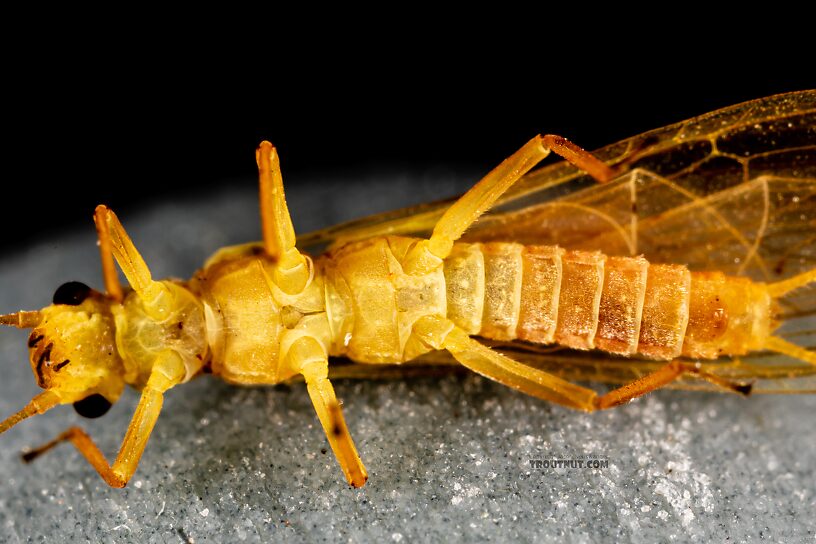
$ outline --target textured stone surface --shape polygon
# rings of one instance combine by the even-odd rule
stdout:
[[[73,448],[64,445],[28,467],[19,461],[20,449],[46,441],[75,422],[85,426],[110,458],[114,457],[138,397],[130,390],[104,419],[82,420],[66,407],[23,423],[0,437],[0,542],[245,542],[323,540],[405,542],[420,538],[435,540],[533,540],[541,537],[576,542],[605,541],[813,541],[816,494],[816,457],[813,453],[816,396],[738,398],[727,395],[663,391],[604,414],[584,415],[529,398],[472,375],[396,382],[339,382],[336,389],[345,402],[345,415],[371,476],[361,490],[348,489],[325,442],[303,386],[241,389],[205,377],[171,391],[136,475],[125,490],[109,489]],[[219,193],[160,205],[122,219],[157,276],[189,276],[216,247],[258,238],[257,204],[251,180]],[[452,194],[465,187],[465,180],[441,173],[354,182],[303,183],[290,189],[290,207],[300,232],[362,214]],[[91,218],[86,227],[0,258],[0,311],[44,306],[60,283],[74,279],[101,285]],[[24,331],[0,330],[0,414],[5,418],[38,392],[26,358]],[[608,457],[607,469],[530,469],[530,460],[589,456]],[[88,215],[88,210],[65,210]]]

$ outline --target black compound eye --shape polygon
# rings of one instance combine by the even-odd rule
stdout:
[[[99,394],[92,394],[84,399],[73,403],[73,407],[78,414],[84,417],[93,419],[103,416],[111,408],[112,404],[103,396]]]
[[[63,284],[56,290],[53,296],[53,304],[59,304],[76,306],[81,304],[91,293],[91,288],[80,282],[71,281]]]

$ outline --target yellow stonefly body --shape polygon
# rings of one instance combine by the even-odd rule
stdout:
[[[76,282],[61,287],[48,308],[0,316],[0,323],[33,330],[28,338],[32,368],[44,392],[0,425],[1,433],[25,418],[62,404],[73,404],[81,414],[95,417],[105,412],[128,384],[141,391],[141,398],[116,459],[111,465],[85,432],[76,426],[24,456],[28,461],[66,440],[73,443],[110,486],[123,487],[134,473],[160,411],[164,392],[205,372],[237,384],[276,384],[302,376],[324,431],[349,484],[360,487],[368,475],[354,445],[329,377],[329,357],[342,357],[369,365],[401,364],[433,352],[445,351],[464,367],[530,395],[584,411],[609,408],[690,375],[718,388],[748,394],[751,383],[729,379],[694,362],[767,350],[816,365],[815,353],[773,334],[780,323],[779,299],[816,280],[816,267],[780,281],[767,283],[713,271],[691,271],[681,263],[654,264],[639,256],[611,256],[598,251],[566,250],[554,245],[519,243],[515,241],[461,241],[465,231],[552,150],[602,184],[611,184],[623,173],[561,137],[548,135],[532,139],[441,214],[428,238],[380,234],[336,244],[316,258],[299,251],[285,199],[277,152],[267,141],[257,149],[263,242],[222,249],[188,282],[156,281],[114,213],[102,205],[95,212],[106,290],[103,294]],[[652,371],[603,395],[544,370],[518,361],[484,344],[481,339],[535,346],[549,344],[580,350],[596,349],[620,357],[665,361]],[[130,285],[127,291],[120,286],[114,263],[118,263]]]

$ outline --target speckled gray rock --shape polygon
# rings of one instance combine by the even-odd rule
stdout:
[[[104,419],[82,420],[66,407],[27,421],[0,437],[0,540],[7,542],[80,542],[371,541],[455,540],[528,541],[553,538],[569,542],[616,541],[756,541],[813,542],[816,493],[815,396],[738,398],[734,396],[663,391],[609,412],[586,416],[530,398],[473,375],[399,382],[341,382],[336,385],[349,425],[371,476],[360,491],[348,488],[325,442],[303,386],[241,389],[205,377],[171,391],[135,478],[125,490],[109,489],[73,448],[64,445],[27,467],[18,458],[22,448],[46,441],[73,423],[83,424],[110,457],[114,456],[135,405],[136,394],[129,391]],[[188,276],[219,246],[258,238],[257,204],[251,179],[236,187],[195,199],[162,204],[122,219],[157,276]],[[368,180],[340,185],[340,181],[297,185],[289,190],[290,207],[300,232],[359,215],[458,192],[468,180],[438,173],[433,175],[392,177],[387,184]],[[60,283],[74,278],[101,285],[93,228],[90,219],[86,228],[5,256],[0,261],[0,311],[42,307]],[[26,358],[24,331],[0,330],[3,378],[0,384],[0,414],[5,418],[38,392]],[[597,455],[609,460],[606,468],[532,469],[530,461],[581,458]]]

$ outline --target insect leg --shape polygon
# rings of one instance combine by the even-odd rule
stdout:
[[[485,346],[444,318],[430,316],[419,319],[412,330],[423,342],[436,349],[446,349],[464,366],[479,374],[529,395],[573,408],[588,411],[594,410],[597,395],[595,391],[572,383],[544,371],[527,366]]]
[[[403,266],[410,272],[419,273],[430,270],[437,265],[439,260],[448,257],[454,243],[478,217],[490,209],[497,200],[519,179],[552,151],[560,155],[576,166],[587,171],[601,183],[614,178],[614,170],[584,150],[560,136],[546,135],[535,137],[489,173],[460,198],[447,210],[434,227],[430,240],[421,244],[408,256]]]
[[[167,287],[160,282],[154,281],[148,267],[120,222],[115,213],[104,205],[100,205],[96,209],[95,219],[101,232],[106,231],[109,237],[111,252],[122,270],[129,283],[149,308],[160,308],[167,294]]]
[[[661,369],[601,396],[594,391],[577,385],[551,374],[520,363],[482,344],[444,318],[431,316],[419,319],[414,327],[414,333],[430,346],[437,349],[446,349],[464,366],[486,377],[535,397],[585,411],[592,411],[613,407],[657,389],[686,374],[692,374],[726,389],[746,395],[750,393],[751,386],[734,383],[701,370],[691,363],[673,361]]]
[[[332,385],[328,378],[328,361],[325,352],[318,342],[312,338],[304,336],[293,343],[287,354],[290,365],[302,374],[306,382],[308,392],[327,438],[348,482],[355,487],[362,487],[367,479],[367,472],[359,456],[344,419]]]
[[[179,356],[173,352],[164,352],[155,363],[147,384],[143,390],[135,413],[129,425],[118,455],[113,465],[109,464],[104,455],[84,430],[78,427],[72,427],[51,441],[24,454],[23,458],[27,463],[63,442],[71,442],[110,486],[120,488],[125,486],[134,473],[146,446],[147,442],[160,413],[163,401],[163,392],[180,382],[186,376],[183,362]]]
[[[607,183],[616,177],[617,171],[613,168],[607,165],[590,153],[563,137],[556,135],[547,134],[541,137],[544,145],[576,167],[584,171],[600,183]]]
[[[115,268],[110,232],[106,219],[107,207],[100,205],[95,209],[94,220],[98,236],[100,254],[104,281],[107,294],[113,299],[118,302],[123,301],[123,293],[117,272]]]
[[[59,404],[60,400],[59,396],[50,390],[46,390],[33,398],[24,408],[0,423],[0,434],[1,434],[27,418],[44,413]]]
[[[310,274],[306,258],[297,250],[295,233],[286,202],[279,160],[276,148],[269,141],[263,141],[256,151],[256,160],[259,171],[259,192],[262,229],[265,251],[278,265],[275,269],[275,282],[285,292],[291,294],[300,292],[307,282]]]
[[[605,409],[617,406],[662,387],[686,374],[695,375],[725,389],[744,395],[749,395],[752,388],[750,384],[737,384],[710,373],[702,371],[695,364],[675,360],[654,372],[602,395],[596,401],[596,408]]]

